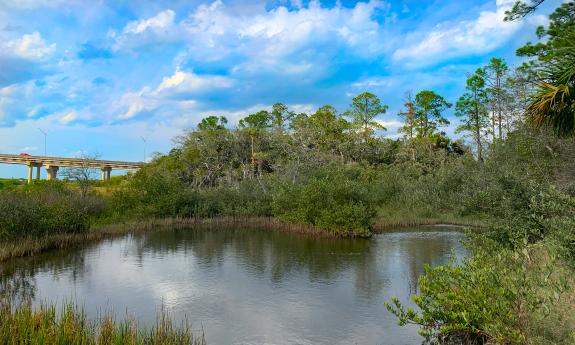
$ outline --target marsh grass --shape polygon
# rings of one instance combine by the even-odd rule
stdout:
[[[142,221],[136,221],[107,225],[96,226],[84,233],[58,233],[41,237],[32,237],[0,242],[0,262],[13,258],[33,255],[50,250],[71,248],[99,240],[121,236],[127,234],[135,234],[156,231],[167,231],[177,229],[207,229],[228,228],[232,227],[245,230],[254,229],[263,229],[273,231],[280,231],[325,238],[343,237],[343,235],[329,232],[311,225],[286,223],[274,218],[266,217],[229,217],[207,218],[184,218],[177,217],[173,218],[150,219]]]
[[[427,225],[438,225],[442,224],[449,225],[457,225],[475,228],[481,228],[485,226],[485,222],[477,218],[468,218],[455,215],[448,213],[442,214],[438,214],[431,216],[419,215],[415,212],[408,212],[401,210],[403,211],[389,211],[380,213],[377,218],[374,226],[373,231],[377,233],[396,228]]]
[[[155,326],[148,328],[140,328],[134,319],[128,319],[124,321],[117,321],[111,316],[105,316],[96,321],[89,321],[84,311],[73,304],[66,304],[59,310],[53,305],[43,305],[35,309],[26,303],[15,307],[7,303],[0,303],[0,343],[8,345],[25,344],[35,344],[54,345],[58,344],[75,345],[102,345],[106,344],[131,345],[205,345],[206,341],[204,335],[195,336],[187,323],[177,327],[165,311],[159,314]]]

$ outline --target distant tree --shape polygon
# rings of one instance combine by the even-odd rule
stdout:
[[[410,91],[405,94],[404,100],[404,110],[400,111],[399,115],[403,120],[404,124],[399,130],[399,132],[404,134],[408,139],[413,139],[415,135],[417,125],[417,121],[415,109],[415,105],[412,93]]]
[[[481,75],[481,71],[479,69],[476,73],[468,78],[466,84],[466,91],[458,100],[455,107],[455,115],[461,119],[462,124],[457,128],[456,132],[469,132],[474,139],[477,150],[477,157],[479,161],[483,161],[483,141],[485,136],[489,131],[490,124],[487,106],[488,98],[485,82]]]
[[[265,130],[271,127],[271,114],[267,111],[263,110],[256,113],[251,114],[244,118],[239,121],[239,127],[243,129],[248,129],[254,132],[260,132]]]
[[[80,160],[80,165],[75,167],[68,167],[62,171],[62,176],[68,180],[77,183],[79,189],[82,197],[85,197],[88,193],[90,189],[94,184],[98,173],[98,169],[93,166],[90,162],[92,160],[96,160],[100,157],[97,155],[91,155],[83,153],[78,157]]]
[[[286,123],[290,121],[296,114],[290,111],[289,111],[288,107],[282,103],[277,103],[272,106],[272,110],[270,114],[271,116],[271,123],[274,129],[282,133],[286,124]]]
[[[418,93],[415,98],[415,111],[417,127],[416,127],[419,137],[429,137],[436,131],[439,126],[443,126],[449,124],[449,121],[441,114],[453,105],[448,102],[441,96],[432,91],[425,90]]]
[[[506,97],[505,78],[508,72],[508,67],[504,60],[500,58],[492,58],[487,66],[479,70],[479,72],[486,83],[489,100],[491,108],[492,134],[494,139],[496,138],[503,139],[503,127],[505,104],[508,97]]]
[[[254,131],[262,131],[267,129],[271,127],[271,116],[269,112],[265,110],[262,110],[255,113],[247,116],[240,120],[239,127],[243,129],[250,129]]]
[[[337,111],[333,106],[321,106],[317,111],[306,119],[305,131],[305,135],[308,139],[309,143],[315,147],[317,147],[321,150],[337,154],[342,157],[343,151],[342,147],[346,141],[346,132],[351,127],[350,123],[340,116],[338,115]]]
[[[352,120],[352,124],[358,129],[360,130],[366,142],[373,133],[375,129],[381,129],[386,130],[386,128],[375,120],[380,115],[385,114],[388,108],[388,105],[382,105],[380,99],[375,95],[369,92],[365,92],[360,94],[352,99],[351,109],[344,113],[347,116]]]
[[[205,118],[201,120],[201,121],[198,125],[198,129],[205,131],[210,130],[222,130],[226,128],[225,125],[226,125],[228,121],[226,117],[222,116],[218,117],[219,116],[209,116]]]

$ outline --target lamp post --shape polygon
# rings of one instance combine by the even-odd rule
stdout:
[[[44,156],[47,156],[47,132],[46,132],[40,128],[37,129],[44,135]]]
[[[141,138],[144,143],[144,159],[143,161],[145,164],[146,160],[146,153],[147,145],[147,141],[145,137],[141,136]]]

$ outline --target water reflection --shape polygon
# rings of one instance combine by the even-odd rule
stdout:
[[[71,298],[84,305],[89,315],[96,315],[99,311],[112,309],[121,314],[126,310],[143,322],[153,322],[160,304],[166,306],[176,318],[188,317],[195,326],[202,325],[211,344],[311,343],[404,344],[416,344],[422,342],[414,328],[399,328],[382,305],[393,294],[405,300],[416,291],[417,281],[427,263],[434,265],[446,262],[451,251],[460,257],[465,253],[459,242],[463,235],[450,229],[429,228],[381,234],[370,240],[355,239],[341,240],[317,239],[255,229],[219,229],[181,230],[126,237],[108,241],[65,252],[61,251],[6,263],[0,267],[0,291],[18,300],[31,299],[36,303],[46,300],[62,302]]]

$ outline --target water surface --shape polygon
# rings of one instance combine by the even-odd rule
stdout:
[[[464,236],[452,227],[422,227],[380,234],[369,240],[351,239],[339,240],[319,239],[255,229],[251,230],[212,229],[166,231],[107,240],[78,249],[52,252],[26,259],[13,260],[0,267],[1,283],[5,290],[8,285],[17,298],[30,297],[34,302],[74,300],[85,307],[89,317],[95,318],[103,312],[113,310],[120,318],[127,313],[136,317],[140,322],[152,324],[162,304],[177,320],[188,319],[194,329],[203,328],[209,344],[422,344],[415,327],[398,327],[394,316],[387,312],[383,303],[394,295],[406,302],[416,290],[418,277],[422,274],[425,264],[437,265],[447,262],[450,254],[462,257],[465,251],[459,242]]]

